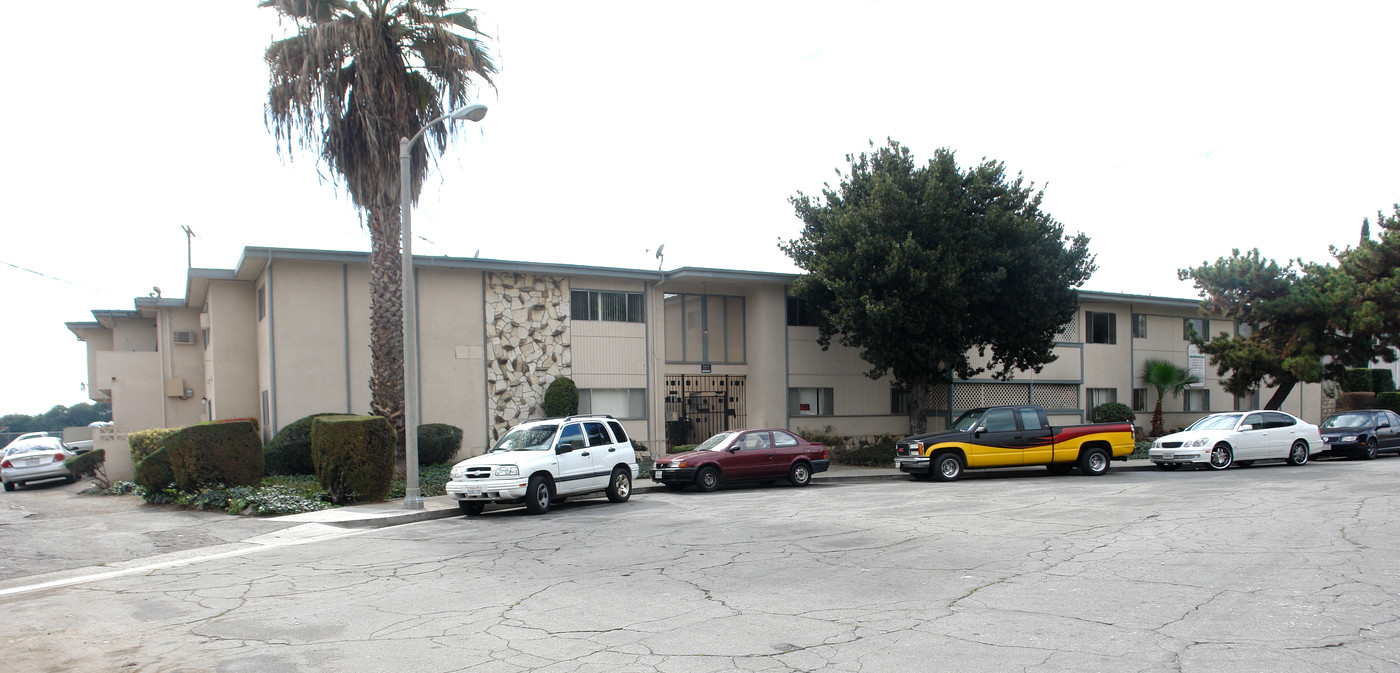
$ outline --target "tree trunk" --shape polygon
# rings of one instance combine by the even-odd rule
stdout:
[[[1159,391],[1152,419],[1152,429],[1151,434],[1155,437],[1160,437],[1163,433],[1162,395],[1163,391]]]
[[[1288,378],[1290,379],[1278,381],[1278,387],[1265,406],[1265,409],[1272,410],[1279,410],[1281,406],[1297,383],[1296,379]]]
[[[925,402],[928,398],[930,386],[927,382],[920,382],[910,387],[910,398],[908,406],[910,435],[920,435],[925,433],[927,425]]]
[[[370,277],[371,312],[370,317],[371,377],[369,382],[371,394],[370,413],[387,418],[398,434],[398,462],[402,465],[404,458],[405,434],[403,410],[404,398],[404,381],[401,225],[397,204],[368,209],[368,225],[371,234]]]

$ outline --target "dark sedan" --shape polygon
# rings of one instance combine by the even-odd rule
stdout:
[[[765,428],[727,431],[715,435],[689,452],[668,457],[653,465],[652,478],[675,492],[694,484],[700,491],[713,491],[723,483],[749,481],[772,482],[785,477],[793,486],[806,486],[814,474],[828,469],[827,447],[819,443],[812,443],[784,429]]]
[[[1380,451],[1400,451],[1400,415],[1388,410],[1367,409],[1341,412],[1328,417],[1319,426],[1325,448],[1335,455],[1342,454],[1369,460],[1376,458]]]

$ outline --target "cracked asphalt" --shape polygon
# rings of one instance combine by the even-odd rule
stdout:
[[[569,501],[541,518],[510,509],[377,529],[277,525],[248,539],[114,564],[0,580],[0,654],[19,671],[255,671],[308,670],[446,672],[910,671],[1400,671],[1400,458],[1373,461],[1317,461],[1301,467],[1265,465],[1222,472],[1112,472],[1105,477],[1051,477],[1041,470],[983,472],[951,485],[900,480],[726,489],[712,494],[645,492],[618,506],[599,498]]]

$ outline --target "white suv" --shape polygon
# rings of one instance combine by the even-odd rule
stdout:
[[[630,497],[632,484],[639,472],[634,450],[621,424],[608,415],[580,415],[531,421],[516,426],[505,435],[485,454],[458,463],[452,468],[445,492],[457,501],[462,511],[469,516],[480,514],[487,503],[523,503],[531,514],[541,514],[568,496],[604,491],[611,502],[624,502]]]

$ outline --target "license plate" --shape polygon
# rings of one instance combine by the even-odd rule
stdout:
[[[39,459],[27,459],[20,462],[21,466],[33,466],[39,464]]]
[[[664,471],[662,470],[654,470],[653,473],[653,477],[658,478],[662,477],[664,475]]]
[[[469,486],[466,490],[467,496],[478,496],[482,495],[482,487],[477,487]]]
[[[1174,459],[1174,454],[1162,454],[1162,458],[1167,460]]]

